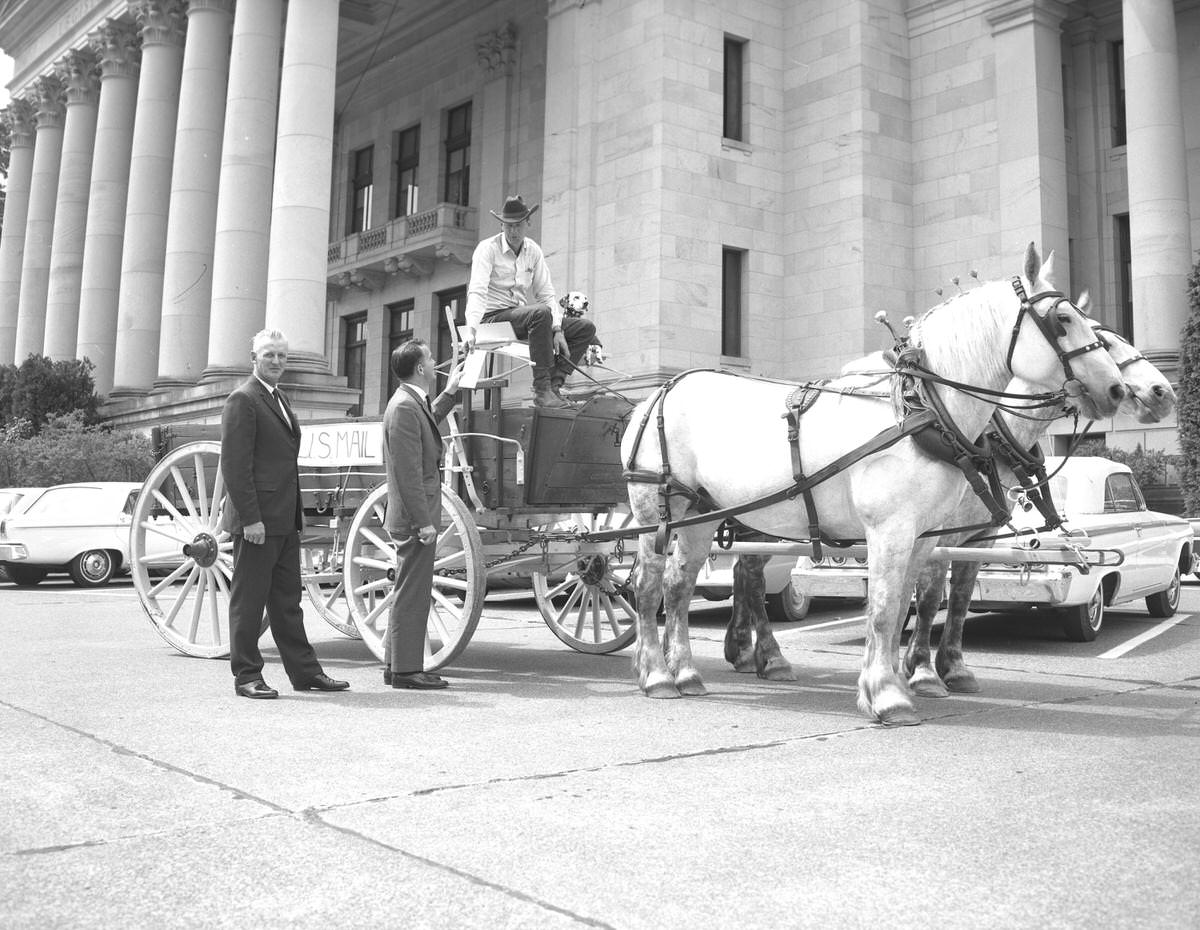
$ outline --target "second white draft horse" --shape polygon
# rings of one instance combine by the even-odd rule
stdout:
[[[634,518],[644,526],[704,513],[695,500],[722,509],[752,504],[794,484],[792,454],[782,417],[792,386],[703,371],[686,374],[635,408],[622,442],[622,457],[634,477],[628,488]],[[823,533],[834,539],[865,539],[870,553],[868,613],[863,661],[858,683],[858,705],[863,712],[888,726],[920,723],[898,663],[900,632],[914,582],[935,541],[920,534],[946,525],[968,485],[958,468],[927,456],[908,438],[852,463],[810,490]],[[1068,391],[1086,417],[1112,415],[1126,395],[1119,369],[1097,341],[1087,318],[1045,278],[1040,257],[1031,243],[1025,257],[1023,279],[988,282],[934,307],[914,323],[909,341],[921,350],[925,367],[944,379],[1000,392],[1015,375],[1044,391]],[[674,545],[667,555],[656,551],[656,533],[640,535],[635,587],[638,609],[634,670],[644,695],[660,698],[707,693],[690,648],[687,609],[716,525],[716,520],[674,527]],[[810,475],[897,425],[900,407],[869,397],[830,391],[801,416],[797,449],[805,472]],[[743,512],[737,519],[750,529],[776,537],[803,538],[816,515],[810,515],[800,495]],[[946,412],[963,435],[978,437],[996,406],[973,393],[944,391]],[[661,642],[655,612],[660,601],[666,610]],[[691,489],[692,494],[664,493],[669,487]],[[643,477],[656,472],[663,478],[658,484]]]

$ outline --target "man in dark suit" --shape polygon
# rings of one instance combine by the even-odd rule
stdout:
[[[385,526],[397,546],[399,565],[385,646],[385,682],[394,688],[436,689],[448,686],[442,677],[423,671],[426,625],[430,609],[437,538],[441,519],[441,478],[442,440],[437,427],[455,403],[463,366],[459,363],[450,374],[446,389],[431,400],[436,384],[435,365],[425,341],[416,338],[394,349],[389,363],[400,382],[385,411],[383,425],[388,498]]]
[[[228,495],[221,523],[232,533],[234,566],[230,591],[230,654],[236,695],[269,700],[279,695],[262,680],[263,659],[258,645],[264,608],[286,672],[295,690],[344,691],[349,683],[332,679],[324,673],[305,632],[302,613],[299,536],[303,521],[297,464],[301,433],[299,422],[278,385],[287,363],[287,339],[279,330],[262,330],[252,339],[253,376],[230,394],[223,408],[220,467]]]

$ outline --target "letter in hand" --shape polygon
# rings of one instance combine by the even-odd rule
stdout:
[[[476,328],[473,326],[468,326],[465,336],[462,337],[462,351],[464,355],[468,354],[475,348],[477,337]]]
[[[463,377],[466,363],[466,358],[464,357],[456,360],[451,369],[448,376],[448,380],[444,392],[448,394],[455,394],[459,389],[460,383]]]

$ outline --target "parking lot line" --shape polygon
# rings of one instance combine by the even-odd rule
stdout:
[[[809,625],[805,625],[797,628],[797,632],[807,632],[820,629],[860,622],[866,620],[866,614],[848,618],[842,618],[817,624]]]
[[[1166,619],[1148,630],[1134,637],[1125,643],[1101,654],[1098,658],[1105,659],[1111,659],[1118,658],[1148,641],[1160,635],[1183,620],[1188,618],[1190,614],[1180,613],[1173,617]]]

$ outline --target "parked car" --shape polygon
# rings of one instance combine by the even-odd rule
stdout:
[[[142,485],[136,482],[91,482],[59,485],[43,490],[22,513],[0,518],[0,562],[13,582],[21,586],[36,585],[51,572],[67,572],[78,587],[97,587],[107,584],[115,575],[129,571],[130,533],[133,510]],[[165,536],[150,533],[148,555],[160,555],[163,565],[180,562],[179,543]]]
[[[1200,519],[1193,518],[1189,521],[1192,528],[1194,540],[1193,547],[1193,551],[1200,552]],[[1200,571],[1193,573],[1197,579],[1200,579]]]
[[[810,609],[810,598],[791,583],[791,570],[796,563],[795,558],[776,556],[768,559],[764,567],[767,616],[773,622],[786,622],[802,620]],[[733,593],[733,566],[736,555],[714,551],[706,561],[698,576],[695,594],[708,600],[718,601],[730,598]]]
[[[35,496],[45,489],[41,488],[16,487],[0,489],[0,518],[6,515],[20,513],[31,504]],[[0,582],[10,581],[6,567],[0,562]]]
[[[1147,509],[1142,493],[1129,467],[1102,457],[1073,457],[1067,460],[1047,457],[1047,470],[1052,474],[1051,493],[1069,529],[1085,532],[1091,548],[1120,550],[1124,558],[1121,565],[1094,567],[1086,574],[1073,565],[984,563],[978,575],[970,609],[980,611],[1009,611],[1025,609],[1049,612],[1059,619],[1069,640],[1092,641],[1101,630],[1105,608],[1143,599],[1152,617],[1170,617],[1179,604],[1181,575],[1197,570],[1193,531],[1187,520]],[[811,596],[866,597],[867,561],[824,559],[818,562],[802,557],[793,573],[793,584]],[[1022,528],[1035,528],[1041,524],[1040,513],[1016,508],[1012,521]]]

